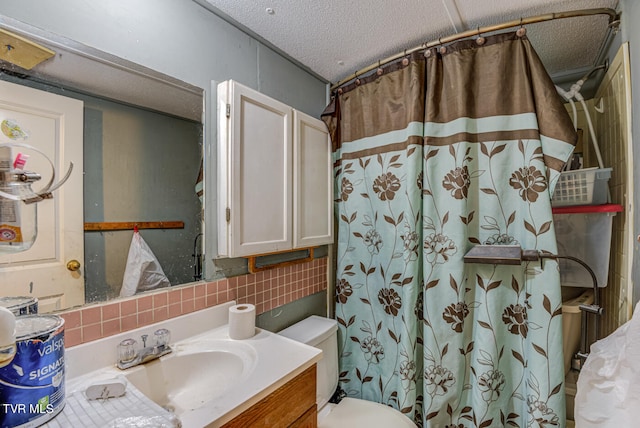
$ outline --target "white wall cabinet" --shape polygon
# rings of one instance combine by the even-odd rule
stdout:
[[[331,243],[333,238],[332,208],[333,190],[331,167],[330,139],[322,122],[230,79],[218,85],[218,253],[219,257],[238,257],[272,253]]]
[[[293,248],[303,248],[332,243],[333,239],[333,190],[331,144],[327,129],[323,122],[304,113],[294,110],[293,115],[294,124],[293,131],[293,153],[294,157],[293,170],[293,235],[294,243]]]

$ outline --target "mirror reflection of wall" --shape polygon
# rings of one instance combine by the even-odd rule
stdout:
[[[183,284],[194,280],[192,253],[195,239],[201,230],[201,204],[194,190],[201,159],[201,126],[197,123],[103,100],[85,100],[84,207],[85,222],[111,222],[180,221],[185,223],[183,229],[141,229],[140,234],[152,250],[171,284]],[[85,232],[85,290],[86,302],[106,300],[119,295],[124,273],[127,252],[131,242],[132,230],[103,232]]]
[[[155,255],[172,285],[184,284],[194,280],[194,254],[200,252],[201,241],[196,239],[201,231],[201,218],[202,206],[196,194],[195,187],[202,155],[202,125],[196,122],[66,89],[62,89],[32,80],[21,79],[2,73],[0,79],[82,100],[84,104],[84,222],[108,222],[184,221],[184,229],[148,229],[139,231]],[[116,231],[88,231],[84,233],[85,256],[84,265],[85,285],[85,299],[87,303],[107,300],[119,296],[133,230]]]

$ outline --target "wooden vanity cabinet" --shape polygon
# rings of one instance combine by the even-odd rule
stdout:
[[[217,149],[218,257],[242,257],[308,248],[333,242],[333,181],[330,138],[324,123],[283,103],[233,81],[229,80],[218,84],[218,142]]]
[[[224,425],[222,428],[317,428],[316,390],[316,366],[315,364],[303,372]]]

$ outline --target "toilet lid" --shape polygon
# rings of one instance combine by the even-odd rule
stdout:
[[[416,428],[416,426],[409,418],[393,408],[381,404],[359,399],[349,398],[343,398],[332,410],[327,416],[318,421],[318,428],[390,428],[388,427],[400,428],[404,427],[411,428]]]

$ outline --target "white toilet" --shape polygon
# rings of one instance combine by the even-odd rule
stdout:
[[[328,402],[337,388],[339,371],[338,364],[337,329],[337,321],[313,315],[279,332],[283,336],[323,350],[323,356],[317,365],[317,388],[318,428],[387,428],[391,427],[398,428],[407,427],[416,428],[415,424],[407,417],[398,411],[388,406],[360,399],[350,398],[343,398],[339,404],[333,404]]]
[[[565,378],[565,389],[567,413],[567,427],[573,426],[569,423],[574,420],[574,407],[576,391],[576,385],[579,372],[575,370],[571,370],[571,362],[580,345],[582,326],[581,322],[582,316],[579,307],[582,304],[589,304],[593,303],[593,289],[588,289],[576,297],[563,301],[562,309],[563,329],[563,343]]]

